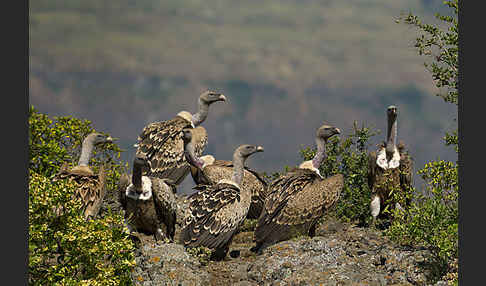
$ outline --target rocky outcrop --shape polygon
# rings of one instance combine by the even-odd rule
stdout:
[[[132,279],[136,285],[162,285],[187,286],[210,285],[209,280],[210,276],[199,261],[194,257],[184,250],[184,246],[174,243],[167,243],[158,245],[148,238],[136,251],[136,266],[132,272]]]
[[[253,231],[242,232],[235,236],[228,256],[224,261],[216,262],[204,260],[188,252],[180,245],[176,243],[155,244],[152,237],[146,237],[140,243],[136,255],[137,265],[132,273],[136,285],[299,285],[432,285],[427,282],[429,274],[427,267],[429,252],[423,248],[404,248],[396,245],[383,236],[380,231],[343,223],[329,219],[318,228],[315,238],[302,237],[278,243],[264,250],[263,254],[258,256],[248,250],[253,246]],[[443,281],[434,285],[446,285]]]

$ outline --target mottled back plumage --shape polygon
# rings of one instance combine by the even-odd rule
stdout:
[[[265,202],[265,206],[259,218],[255,232],[255,239],[258,248],[264,245],[268,245],[276,242],[289,239],[298,235],[313,235],[313,229],[319,218],[323,216],[325,211],[331,208],[338,200],[344,183],[343,176],[339,174],[323,179],[314,171],[306,169],[299,169],[297,168],[290,171],[286,174],[274,180],[269,186],[270,192]]]
[[[189,197],[189,214],[185,219],[185,225],[181,235],[181,243],[188,247],[199,246],[204,246],[212,249],[225,248],[231,243],[231,239],[241,225],[246,216],[248,209],[239,206],[245,203],[246,199],[249,206],[249,198],[240,197],[240,190],[238,186],[226,183],[221,183],[213,185],[199,185],[195,188],[199,191]]]
[[[54,180],[65,179],[75,182],[78,186],[73,197],[81,199],[83,210],[84,208],[84,216],[86,219],[95,217],[99,212],[104,197],[106,193],[106,175],[104,165],[101,165],[97,174],[95,174],[89,166],[75,166],[70,170],[66,167],[69,165],[65,162],[56,176],[55,176]]]
[[[243,180],[241,184],[241,188],[250,190],[252,195],[250,208],[248,213],[247,218],[252,219],[257,219],[261,212],[266,197],[267,183],[265,179],[257,172],[246,166],[244,168]],[[233,164],[231,161],[223,160],[215,160],[211,165],[205,166],[202,171],[198,168],[191,166],[191,174],[195,183],[200,184],[212,185],[224,179],[231,179],[233,172]]]
[[[192,122],[181,116],[176,116],[175,118],[165,121],[152,123],[145,127],[138,138],[138,146],[137,153],[146,155],[151,164],[151,168],[147,175],[162,178],[169,178],[177,185],[182,182],[189,172],[190,168],[183,154],[184,150],[183,146],[183,142],[181,138],[181,131],[185,128],[192,128]],[[195,151],[200,156],[207,145],[207,134],[204,127],[199,126],[193,129],[195,135],[193,136]]]

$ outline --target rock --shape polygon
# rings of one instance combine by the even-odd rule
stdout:
[[[135,254],[136,265],[131,273],[135,285],[212,285],[216,286],[233,285],[243,286],[256,285],[369,285],[377,286],[386,285],[426,285],[443,286],[447,285],[447,277],[435,283],[427,281],[428,273],[424,266],[429,261],[430,253],[425,248],[399,247],[383,236],[382,231],[339,222],[330,218],[325,220],[316,230],[316,236],[312,238],[305,236],[277,243],[265,249],[260,256],[248,250],[254,246],[253,232],[246,229],[236,235],[230,247],[229,255],[222,261],[214,261],[208,262],[201,257],[195,257],[184,249],[177,241],[183,221],[184,213],[187,208],[186,196],[177,195],[178,204],[176,234],[176,243],[166,243],[156,244],[153,236],[138,234],[134,237],[137,247]],[[116,210],[121,209],[111,193],[105,200],[105,205],[101,212],[106,212],[108,206]],[[455,263],[449,268],[458,269]]]
[[[135,268],[132,272],[132,277],[134,281],[135,285],[209,285],[209,274],[202,267],[201,263],[194,257],[187,253],[182,245],[171,243],[160,244],[152,243],[151,244],[148,239],[144,241],[144,245],[136,258],[137,264]]]

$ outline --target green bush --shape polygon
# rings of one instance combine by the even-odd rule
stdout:
[[[54,182],[47,177],[30,170],[29,183],[29,284],[36,285],[51,285],[55,284],[64,285],[131,285],[130,270],[134,266],[133,245],[128,234],[121,215],[109,213],[100,219],[85,221],[82,215],[81,201],[71,199],[77,185],[67,180],[61,180]],[[62,215],[57,216],[54,209],[60,206],[64,206],[65,211]]]
[[[67,180],[52,181],[53,176],[57,173],[64,162],[68,162],[70,167],[77,164],[82,142],[87,135],[95,130],[90,126],[91,122],[70,117],[55,117],[51,119],[47,115],[39,113],[31,105],[29,117],[29,284],[40,285],[58,284],[63,285],[131,285],[130,270],[134,265],[133,244],[130,239],[121,214],[108,212],[98,219],[85,221],[82,214],[81,202],[73,199],[73,194],[77,186],[74,182]],[[107,192],[115,190],[120,174],[128,165],[120,160],[121,149],[113,142],[100,148],[95,147],[90,165],[96,173],[100,165],[104,163],[107,173]],[[62,205],[64,211],[60,216],[56,215],[55,210]]]
[[[433,279],[439,279],[447,273],[450,263],[456,260],[458,256],[458,168],[457,164],[441,160],[427,163],[424,168],[418,172],[426,182],[426,189],[424,193],[415,193],[415,199],[410,208],[405,211],[395,210],[392,225],[384,232],[393,240],[401,244],[416,245],[421,244],[431,250],[435,261],[436,267]]]
[[[459,192],[458,179],[458,164],[442,160],[428,162],[418,173],[426,182],[425,188],[422,193],[415,193],[414,201],[409,209],[404,211],[395,210],[393,223],[385,233],[395,241],[402,244],[422,244],[432,251],[433,257],[432,280],[444,279],[457,286],[458,270],[458,196]],[[415,45],[420,55],[424,55],[432,59],[432,63],[425,63],[425,67],[429,70],[437,87],[447,92],[436,94],[448,102],[457,105],[459,101],[458,54],[458,28],[457,24],[458,6],[458,0],[451,1],[444,1],[445,5],[452,9],[452,16],[444,16],[436,13],[436,17],[445,25],[437,26],[422,23],[419,18],[411,13],[403,17],[404,22],[415,27],[420,30],[421,34],[416,40]],[[453,146],[456,152],[459,153],[457,129],[451,133],[447,132],[444,137],[445,145]]]

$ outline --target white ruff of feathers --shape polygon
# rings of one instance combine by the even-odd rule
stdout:
[[[393,169],[399,167],[400,163],[400,155],[398,150],[395,146],[393,155],[390,161],[388,163],[386,156],[386,152],[385,147],[381,148],[377,155],[377,160],[376,162],[378,166],[385,170],[389,169]]]
[[[210,155],[206,155],[199,158],[199,159],[203,161],[204,163],[201,169],[204,169],[204,167],[208,166],[213,164],[215,160],[214,156]]]
[[[321,174],[320,173],[319,169],[314,167],[312,163],[312,160],[308,160],[310,161],[305,161],[300,164],[299,167],[301,169],[308,169],[315,172],[315,173],[319,175],[320,178],[323,178]]]
[[[127,187],[126,192],[126,197],[131,198],[137,200],[149,200],[152,196],[152,183],[149,177],[145,176],[142,176],[142,192],[143,193],[139,194],[136,192],[135,187],[132,183]]]
[[[178,113],[177,116],[179,116],[190,122],[191,122],[192,129],[193,128],[195,128],[192,118],[192,116],[189,112],[185,111],[182,111]]]

